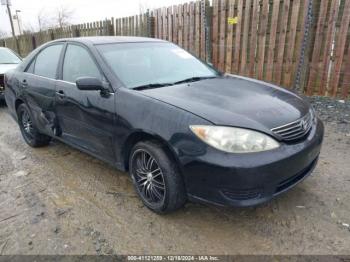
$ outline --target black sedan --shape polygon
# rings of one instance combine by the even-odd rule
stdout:
[[[188,200],[203,202],[226,206],[250,206],[265,202],[296,185],[311,173],[316,164],[320,152],[324,129],[323,125],[307,102],[296,94],[271,84],[235,75],[224,75],[176,45],[162,40],[131,37],[94,37],[66,39],[51,42],[33,51],[17,69],[6,74],[5,81],[5,96],[10,112],[17,121],[25,141],[32,147],[47,146],[52,138],[59,140],[107,162],[121,170],[129,172],[137,192],[146,206],[157,213],[165,213],[178,209]]]

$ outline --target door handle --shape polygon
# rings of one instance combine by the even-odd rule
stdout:
[[[28,85],[27,81],[25,78],[23,81],[22,79],[21,86],[23,87],[27,87]]]
[[[64,99],[66,96],[63,90],[60,90],[56,92],[57,96],[61,99]]]

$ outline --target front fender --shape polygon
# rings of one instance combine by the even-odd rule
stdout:
[[[211,125],[211,123],[191,113],[176,107],[155,99],[145,96],[138,91],[121,88],[117,92],[117,104],[116,108],[117,114],[116,141],[116,154],[119,163],[124,162],[122,150],[127,142],[129,136],[136,132],[142,132],[151,136],[157,138],[166,144],[178,160],[182,163],[189,161],[188,156],[195,155],[204,150],[205,145],[190,131],[189,125]]]

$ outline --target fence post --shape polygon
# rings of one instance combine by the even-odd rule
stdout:
[[[111,24],[111,20],[106,19],[104,23],[105,27],[104,34],[105,35],[109,36],[112,35],[112,31],[111,28],[112,28]]]
[[[155,17],[151,16],[150,15],[149,8],[146,13],[147,27],[147,36],[151,38],[155,38]]]
[[[115,36],[116,35],[115,32],[115,21],[114,17],[111,17],[111,18],[110,22],[111,20],[110,26],[110,33],[109,31],[110,35]]]
[[[73,26],[73,31],[72,29],[73,33],[73,37],[80,37],[80,32],[78,28],[78,26]]]
[[[299,92],[302,92],[305,85],[306,75],[307,64],[309,59],[309,54],[308,50],[310,49],[311,32],[313,20],[313,0],[305,0],[308,1],[307,6],[307,12],[304,14],[308,17],[305,20],[304,28],[304,32],[303,36],[301,49],[298,66],[297,68],[294,86],[294,89]],[[305,62],[305,59],[307,59],[307,62]]]
[[[107,34],[107,29],[108,31],[107,26],[107,20],[103,20],[105,21],[101,21],[101,31],[100,35],[103,36]]]
[[[202,19],[202,26],[204,27],[205,33],[205,60],[207,63],[211,63],[211,54],[212,46],[211,37],[211,33],[210,28],[211,30],[211,16],[212,8],[211,8],[209,0],[202,0],[201,3],[201,13],[203,14]]]
[[[35,36],[33,35],[31,35],[32,49],[32,50],[36,49],[37,46]]]
[[[18,37],[16,36],[14,36],[15,43],[16,45],[17,52],[21,57],[21,49]]]
[[[151,25],[150,16],[149,9],[147,9],[146,14],[146,20],[147,26],[146,31],[147,37],[152,37],[150,36],[151,32]]]
[[[55,38],[53,30],[50,29],[49,34],[50,34],[50,38],[51,40],[55,40]]]

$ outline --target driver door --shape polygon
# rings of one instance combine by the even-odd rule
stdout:
[[[113,131],[115,120],[115,101],[114,92],[104,96],[100,91],[87,91],[79,90],[76,85],[76,79],[80,77],[95,77],[103,81],[106,81],[103,74],[92,55],[84,45],[70,43],[67,44],[63,60],[61,73],[56,85],[56,111],[61,138],[67,142],[99,157],[114,163]]]

